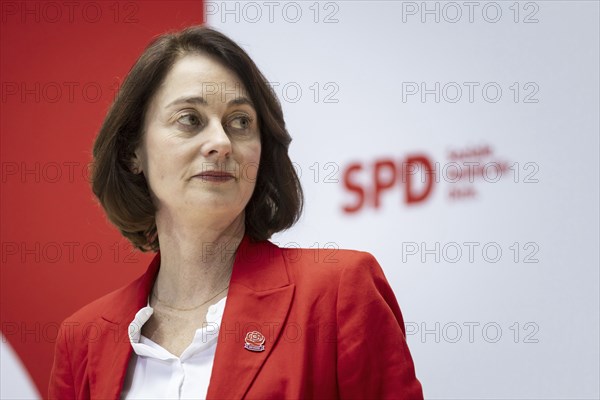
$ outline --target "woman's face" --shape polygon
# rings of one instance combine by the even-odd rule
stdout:
[[[260,133],[257,123],[257,114],[241,82],[235,74],[209,55],[185,55],[175,63],[149,104],[144,123],[143,141],[136,151],[135,165],[144,173],[159,213],[177,214],[182,211],[187,218],[197,214],[203,216],[220,216],[230,220],[241,215],[254,190],[261,151]]]

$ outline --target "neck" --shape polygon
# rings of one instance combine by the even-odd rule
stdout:
[[[183,309],[192,308],[216,295],[220,298],[227,293],[226,288],[228,287],[236,251],[243,237],[244,231],[244,214],[225,224],[222,219],[218,221],[196,221],[188,217],[178,219],[164,216],[159,212],[156,217],[157,229],[160,243],[161,263],[159,272],[154,285],[153,291],[161,300],[173,306]]]

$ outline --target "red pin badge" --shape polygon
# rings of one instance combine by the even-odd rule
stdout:
[[[246,334],[244,347],[248,350],[256,352],[260,352],[265,350],[264,341],[265,343],[265,338],[260,332],[256,331],[251,331]]]

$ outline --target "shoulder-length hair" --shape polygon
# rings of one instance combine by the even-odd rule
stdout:
[[[142,139],[144,118],[151,99],[177,60],[188,54],[207,53],[213,56],[237,75],[245,87],[256,109],[261,137],[261,158],[254,192],[245,209],[245,230],[252,240],[265,240],[275,233],[291,227],[299,218],[303,204],[303,195],[299,179],[287,153],[291,138],[286,129],[281,106],[269,83],[245,51],[233,41],[221,33],[203,26],[192,26],[180,32],[161,35],[151,42],[129,72],[106,116],[93,147],[94,166],[91,179],[92,190],[99,200],[110,220],[135,247],[143,251],[158,251],[159,245],[155,217],[156,212],[145,177],[132,171],[132,158]]]

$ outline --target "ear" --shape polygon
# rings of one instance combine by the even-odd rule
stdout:
[[[131,155],[129,166],[130,164],[130,169],[133,174],[139,174],[143,172],[142,164],[141,160],[142,160],[139,149],[136,149],[132,156]]]

